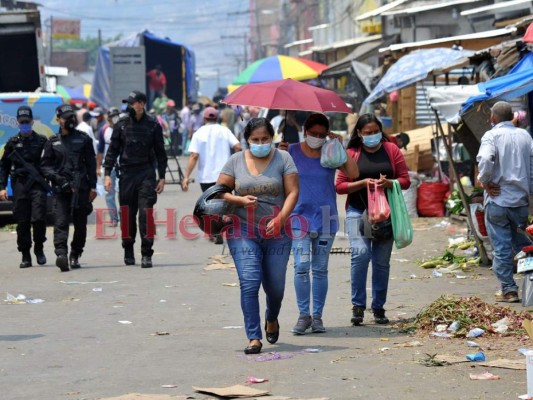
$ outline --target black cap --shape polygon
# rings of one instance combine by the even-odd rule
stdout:
[[[58,107],[57,107],[56,111],[56,115],[59,119],[60,118],[66,119],[75,115],[74,109],[70,105],[66,104]]]
[[[22,119],[27,119],[32,120],[33,118],[32,109],[28,106],[22,106],[18,108],[17,113],[17,121],[21,120]]]
[[[133,91],[129,94],[127,99],[123,99],[122,102],[125,103],[131,104],[135,102],[136,101],[140,101],[144,103],[148,102],[147,101],[147,98],[145,94],[139,91]]]
[[[108,116],[111,117],[115,116],[120,114],[120,113],[119,109],[115,107],[111,107],[108,112]]]

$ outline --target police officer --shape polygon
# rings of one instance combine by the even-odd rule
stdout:
[[[124,251],[124,261],[126,265],[135,265],[134,246],[137,228],[136,216],[139,211],[139,229],[141,237],[141,268],[152,268],[153,238],[147,235],[147,224],[150,223],[151,232],[155,231],[153,219],[147,220],[146,209],[152,209],[157,200],[157,194],[163,193],[165,182],[164,178],[167,165],[167,157],[165,152],[162,129],[157,120],[146,113],[145,108],[147,97],[143,92],[134,91],[122,102],[127,104],[128,117],[122,118],[114,127],[104,164],[105,176],[104,186],[107,191],[111,190],[112,180],[110,175],[118,156],[120,161],[119,200],[121,207],[121,218],[122,244]],[[156,180],[156,167],[158,172],[158,180]]]
[[[77,122],[75,113],[71,105],[62,105],[56,109],[56,114],[60,127],[59,134],[50,138],[45,144],[42,158],[41,167],[44,176],[52,182],[56,189],[55,205],[54,210],[55,217],[54,230],[54,244],[56,257],[56,264],[62,272],[69,271],[69,264],[72,269],[80,268],[79,258],[82,254],[86,242],[87,230],[87,217],[92,211],[92,202],[96,196],[96,159],[92,139],[83,132],[76,130]],[[71,245],[70,257],[68,257],[68,238],[70,217],[74,225],[74,233]]]
[[[46,264],[46,258],[43,251],[43,244],[46,240],[46,217],[47,195],[46,184],[40,172],[40,164],[42,151],[47,138],[33,131],[33,118],[32,109],[26,105],[18,108],[16,116],[20,133],[9,139],[5,146],[3,155],[0,161],[0,200],[7,200],[7,194],[6,189],[8,176],[11,175],[14,198],[14,207],[13,211],[17,224],[17,243],[18,249],[22,254],[21,268],[32,267],[32,260],[30,252],[32,245],[31,229],[33,226],[33,233],[34,251],[39,265]]]

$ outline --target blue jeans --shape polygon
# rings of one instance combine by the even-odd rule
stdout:
[[[299,312],[301,317],[310,315],[310,298],[312,289],[313,305],[313,309],[312,316],[321,318],[327,294],[328,286],[328,269],[329,255],[334,239],[334,235],[322,233],[311,236],[307,233],[294,229],[293,233],[292,248],[295,267],[294,284]],[[310,278],[310,270],[312,273],[312,284]]]
[[[111,221],[115,222],[119,221],[118,209],[116,203],[116,187],[117,181],[116,172],[113,168],[110,175],[112,182],[111,188],[105,195],[106,205],[110,212]]]
[[[521,225],[527,225],[528,211],[528,206],[518,207],[502,207],[494,203],[490,202],[485,206],[485,213],[487,232],[493,247],[493,258],[492,269],[500,283],[503,295],[510,292],[518,292],[518,287],[513,278],[513,260],[514,254],[520,251],[522,247],[530,245],[525,236],[517,232],[517,227]]]
[[[291,239],[284,234],[279,238],[268,239],[261,237],[258,229],[242,223],[240,229],[241,237],[228,237],[227,241],[229,249],[235,263],[240,283],[241,299],[241,308],[243,312],[246,333],[249,340],[262,339],[261,324],[259,305],[259,290],[262,285],[266,295],[266,305],[265,318],[269,321],[274,321],[278,318],[284,293],[287,265],[291,248]],[[253,229],[253,237],[248,237],[248,229]]]
[[[366,308],[366,286],[369,263],[372,262],[372,310],[383,310],[387,296],[390,267],[390,259],[394,240],[392,239],[377,241],[372,240],[364,235],[363,228],[362,211],[348,206],[346,221],[346,227],[350,243],[351,253],[351,280],[352,302],[353,306],[358,306]]]

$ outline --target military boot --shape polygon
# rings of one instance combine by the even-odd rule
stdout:
[[[131,247],[128,247],[124,248],[124,261],[125,265],[134,265],[135,263],[134,249],[132,245]]]
[[[42,244],[41,246],[35,246],[34,249],[34,253],[36,257],[37,262],[39,265],[43,265],[46,264],[47,260],[43,250]]]
[[[21,267],[19,268],[25,268],[32,267],[32,262],[31,255],[29,250],[25,250],[23,251],[22,252],[22,260],[19,266]]]
[[[81,266],[78,259],[79,259],[79,255],[78,255],[75,253],[71,253],[69,259],[70,268],[73,269],[77,269],[81,268]]]

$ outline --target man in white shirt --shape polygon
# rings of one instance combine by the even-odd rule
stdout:
[[[90,125],[89,126],[92,117],[89,112],[85,112],[82,116],[82,121],[77,125],[76,129],[85,133],[91,138],[93,142],[93,146],[96,154],[98,141],[95,137],[93,130]]]
[[[197,179],[200,184],[203,192],[214,185],[222,168],[225,164],[231,155],[231,150],[237,151],[241,151],[241,146],[238,140],[232,132],[227,128],[217,123],[218,114],[216,109],[212,107],[207,107],[204,111],[203,115],[205,124],[201,127],[193,134],[189,148],[190,156],[182,186],[184,191],[188,190],[189,177],[198,162],[198,174]]]

